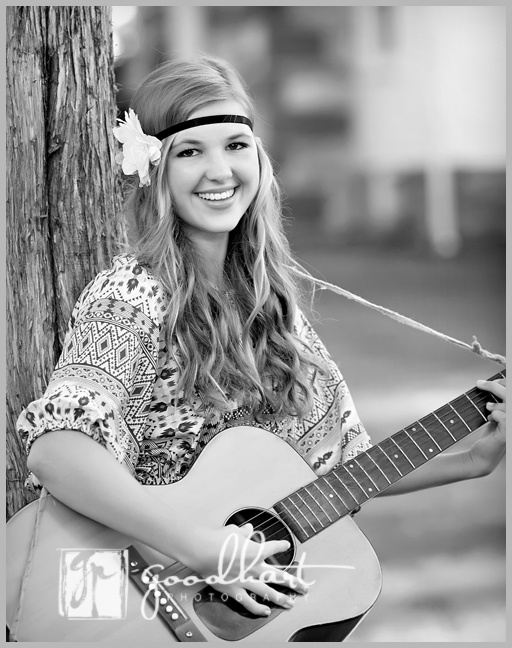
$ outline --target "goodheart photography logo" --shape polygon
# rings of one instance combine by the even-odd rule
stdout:
[[[126,617],[129,571],[129,550],[61,549],[59,593],[59,613],[70,620],[94,619],[99,620],[122,619]],[[147,586],[141,602],[141,616],[146,620],[152,620],[157,616],[160,602],[168,599],[155,595],[159,593],[175,599],[175,595],[168,590],[174,586],[190,587],[203,583],[210,586],[249,583],[257,580],[264,583],[289,585],[294,574],[282,571],[277,579],[273,568],[263,572],[257,579],[250,574],[251,569],[262,560],[264,538],[262,533],[257,531],[249,538],[245,538],[241,547],[238,535],[232,534],[226,538],[219,556],[218,573],[204,579],[193,574],[182,578],[174,574],[159,581],[158,572],[165,570],[161,564],[146,567],[142,575],[142,580]],[[352,566],[342,565],[305,564],[306,555],[304,551],[298,561],[293,563],[293,572],[302,576],[305,568],[356,569]],[[258,554],[247,563],[248,543],[256,536],[260,541]],[[240,556],[239,573],[231,574],[237,554]],[[187,593],[180,591],[179,598],[182,602],[188,599]],[[196,592],[191,598],[201,600],[201,592]],[[229,595],[222,593],[221,600],[226,602]],[[147,613],[147,602],[150,602],[151,612]],[[315,581],[305,581],[309,588]],[[235,600],[242,600],[238,594]]]
[[[143,572],[142,579],[148,586],[141,604],[141,613],[145,620],[153,620],[158,613],[159,597],[154,594],[159,591],[169,595],[169,588],[176,585],[181,585],[188,587],[203,583],[212,586],[220,584],[225,585],[237,583],[243,584],[256,581],[272,584],[281,584],[288,585],[295,575],[283,571],[277,578],[274,570],[269,569],[261,574],[257,579],[248,573],[262,559],[264,536],[260,531],[256,531],[249,537],[244,539],[240,557],[240,572],[235,575],[230,575],[235,559],[239,552],[240,540],[237,534],[230,534],[224,542],[219,556],[218,567],[218,573],[204,579],[192,574],[183,578],[176,575],[172,575],[160,580],[157,572],[165,568],[160,564],[147,567]],[[302,575],[305,568],[355,569],[355,566],[341,565],[306,564],[306,553],[303,551],[298,562],[294,563],[294,572],[298,575]],[[249,544],[255,537],[259,540],[259,551],[249,564],[247,562],[247,552]],[[151,601],[152,611],[150,615],[146,613],[146,601]],[[191,597],[198,601],[202,600],[202,596],[200,591]],[[180,601],[185,601],[188,597],[184,593],[180,593]],[[315,581],[304,580],[308,587],[314,585]],[[222,592],[221,599],[225,603],[229,597]],[[234,598],[239,602],[243,599],[238,593]],[[262,600],[269,601],[269,597],[265,595]]]
[[[128,550],[61,549],[59,592],[59,613],[70,620],[80,620],[89,619],[104,620],[121,619],[125,618],[128,590]]]

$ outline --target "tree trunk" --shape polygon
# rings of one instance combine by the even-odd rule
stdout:
[[[120,180],[115,163],[115,146],[112,131],[116,115],[110,6],[8,6],[7,11],[7,259],[7,517],[33,498],[22,486],[27,474],[25,452],[15,428],[18,415],[30,401],[41,396],[58,358],[71,311],[79,294],[96,273],[107,266],[119,243],[125,242],[125,226],[120,216],[121,194]]]

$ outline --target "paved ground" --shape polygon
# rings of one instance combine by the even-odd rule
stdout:
[[[356,519],[379,555],[384,577],[383,591],[374,608],[348,641],[357,642],[443,642],[505,642],[505,466],[501,466],[488,478],[397,497],[380,498],[367,504]],[[384,316],[331,293],[320,292],[314,306],[321,319],[317,329],[348,380],[361,417],[374,440],[379,441],[473,387],[476,379],[490,377],[501,367],[464,350],[391,321]],[[295,245],[295,249],[311,273],[468,343],[475,334],[486,349],[505,355],[505,251],[493,248],[470,250],[454,261],[443,261],[419,254],[360,247],[349,251],[331,244],[329,249],[307,249],[305,245]]]

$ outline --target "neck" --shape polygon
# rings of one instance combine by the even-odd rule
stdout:
[[[218,234],[214,234],[207,232],[202,232],[195,230],[192,235],[189,231],[189,236],[199,252],[203,260],[206,272],[211,284],[220,289],[224,287],[225,280],[224,275],[224,269],[227,252],[229,233],[222,232]]]

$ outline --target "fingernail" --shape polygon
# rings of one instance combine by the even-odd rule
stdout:
[[[284,602],[284,606],[289,609],[293,607],[295,602],[293,599],[289,598]]]
[[[268,616],[272,613],[271,612],[270,608],[266,608],[264,611],[264,615],[267,616]]]
[[[478,385],[483,385],[487,382],[483,380],[477,380],[476,383]]]
[[[489,401],[486,405],[486,406],[488,409],[492,409],[494,407],[494,403],[490,402]]]

